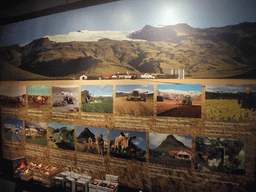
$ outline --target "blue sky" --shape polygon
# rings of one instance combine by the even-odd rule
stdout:
[[[62,127],[66,127],[70,129],[74,129],[74,125],[58,124],[53,123],[49,123],[49,127],[51,127],[55,129],[62,128]]]
[[[202,85],[200,84],[159,84],[161,85],[157,85],[157,90],[170,90],[185,91],[197,91],[202,92]]]
[[[103,138],[106,142],[107,140],[107,129],[99,128],[92,127],[80,126],[76,126],[76,136],[78,137],[82,131],[86,128],[88,128],[94,135],[98,135],[102,134],[103,136]]]
[[[199,28],[218,27],[246,22],[256,22],[256,2],[252,0],[171,0],[120,0],[122,1],[104,4],[46,16],[16,23],[0,27],[0,46],[5,46],[15,44],[23,44],[47,35],[65,34],[69,32],[80,30],[103,31],[107,30],[116,31],[129,31],[140,30],[146,25],[150,25],[155,26],[160,24],[169,25],[174,25],[180,23],[186,23],[191,26]]]
[[[81,91],[88,90],[92,95],[92,96],[96,97],[101,96],[113,96],[113,85],[82,85],[81,87]]]
[[[9,124],[17,127],[23,127],[23,121],[21,120],[9,118],[6,118],[4,121],[5,124]]]
[[[220,85],[222,84],[217,85],[211,84],[207,84],[206,87],[206,91],[209,92],[218,92],[216,91],[223,92],[234,92],[232,93],[239,92],[245,92],[246,87],[250,87],[252,92],[256,92],[256,85],[250,84],[252,85],[244,84],[226,84]]]
[[[37,95],[50,96],[50,86],[29,86],[27,87],[28,91],[28,95]]]
[[[111,128],[110,133],[110,140],[115,140],[116,138],[116,137],[120,136],[120,132],[122,131],[124,134],[129,133],[131,137],[132,136],[136,136],[136,139],[133,139],[131,140],[132,142],[133,143],[139,147],[144,150],[146,150],[146,132],[139,132],[133,131],[121,130],[112,130]]]
[[[154,85],[142,85],[139,84],[135,85],[116,85],[116,93],[122,92],[127,93],[131,93],[135,90],[140,90],[138,91],[142,92],[148,91],[148,93],[153,93],[154,91]]]

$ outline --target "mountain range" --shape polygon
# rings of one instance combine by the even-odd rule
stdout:
[[[98,77],[104,74],[114,74],[117,72],[134,72],[132,73],[147,72],[161,74],[168,74],[171,69],[185,69],[185,78],[248,78],[252,79],[256,77],[256,68],[255,64],[256,60],[256,22],[252,23],[245,22],[240,24],[223,27],[202,29],[192,27],[186,24],[180,24],[160,27],[155,27],[147,25],[141,30],[128,33],[122,32],[107,31],[103,33],[79,31],[65,35],[53,36],[47,36],[33,41],[23,46],[19,45],[15,45],[0,48],[1,74],[1,80],[27,80],[58,79],[73,79],[83,74],[89,77]]]
[[[93,139],[94,140],[95,140],[95,136],[88,128],[84,128],[84,129],[79,135],[77,138],[77,141],[80,142],[84,140],[84,138],[87,142],[89,138],[89,137]]]

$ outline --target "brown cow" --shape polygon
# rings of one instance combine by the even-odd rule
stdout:
[[[128,150],[131,142],[131,140],[136,138],[136,136],[130,136],[129,133],[124,134],[123,132],[120,132],[120,136],[116,137],[114,145],[114,149],[116,150],[120,150],[120,148],[122,152],[123,150],[123,152]]]

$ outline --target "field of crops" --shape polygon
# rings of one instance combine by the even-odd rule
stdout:
[[[37,144],[40,145],[47,146],[47,140],[46,135],[43,136],[34,138],[28,137],[27,136],[25,140],[26,142],[27,143]]]
[[[82,101],[81,110],[82,112],[86,112],[103,113],[113,113],[113,100],[100,100],[100,102],[95,102],[87,103],[84,101]]]
[[[216,99],[210,100],[206,99],[205,104],[205,113],[206,119],[211,120],[219,120],[238,121],[247,121],[256,120],[256,112],[255,112],[251,110],[243,109],[239,107],[237,100],[220,100]]]

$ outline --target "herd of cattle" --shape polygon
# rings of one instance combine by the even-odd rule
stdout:
[[[22,94],[24,95],[16,96],[9,96],[1,95],[0,98],[0,105],[3,106],[19,107],[25,107],[26,103],[26,94]]]

